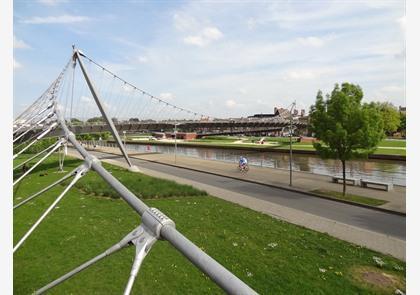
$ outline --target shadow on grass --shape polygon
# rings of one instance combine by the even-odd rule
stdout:
[[[46,158],[46,162],[44,162],[40,164],[32,171],[28,174],[35,174],[40,172],[44,172],[51,169],[55,168],[59,169],[58,159],[57,157],[57,161],[47,161],[49,159],[47,159]],[[78,159],[69,159],[65,160],[64,165],[64,167],[68,166],[75,167],[82,162]],[[13,175],[14,180],[24,174],[23,170],[21,169],[17,169],[15,173]],[[30,169],[36,162],[31,165],[30,163],[26,169]]]

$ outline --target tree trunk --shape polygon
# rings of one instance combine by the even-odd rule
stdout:
[[[342,162],[342,166],[343,180],[343,196],[345,196],[346,192],[346,177],[345,164],[345,160],[340,161]]]

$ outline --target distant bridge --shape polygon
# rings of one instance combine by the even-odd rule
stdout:
[[[271,132],[279,132],[285,129],[287,130],[290,125],[290,120],[263,121],[253,120],[254,121],[238,120],[227,120],[225,121],[212,121],[208,122],[204,121],[198,122],[199,121],[183,122],[176,122],[177,129],[181,132],[193,132],[197,133],[199,137],[206,135],[224,135],[247,134],[255,134]],[[135,133],[148,132],[173,131],[175,126],[175,122],[148,122],[146,123],[138,122],[132,123],[116,123],[115,128],[121,135],[124,131],[131,134]],[[108,125],[104,123],[98,123],[94,124],[81,124],[70,127],[75,134],[84,134],[105,132],[110,130]],[[307,127],[307,120],[293,120],[293,126],[300,132],[305,131]],[[50,133],[51,136],[55,136],[59,134],[59,130]],[[35,134],[39,130],[34,130]]]

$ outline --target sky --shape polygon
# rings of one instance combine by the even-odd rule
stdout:
[[[18,115],[45,90],[58,75],[70,57],[73,44],[89,56],[133,84],[176,105],[215,117],[243,117],[258,113],[273,113],[274,106],[287,107],[296,99],[298,109],[307,109],[314,103],[318,89],[329,94],[336,83],[348,82],[360,85],[364,92],[364,101],[390,101],[396,106],[405,106],[405,1],[393,1],[316,1],[192,1],[104,1],[40,0],[24,1],[14,0],[14,116]]]

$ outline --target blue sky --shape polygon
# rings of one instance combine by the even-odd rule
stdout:
[[[14,114],[18,113],[41,94],[57,76],[71,55],[71,44],[76,44],[82,51],[137,86],[180,106],[216,117],[240,117],[262,112],[270,114],[275,106],[288,106],[294,99],[299,107],[307,109],[314,101],[318,89],[330,93],[335,83],[350,82],[358,84],[363,88],[366,101],[390,101],[396,105],[405,105],[405,1],[282,1],[272,2],[206,1],[99,1],[45,0],[22,1],[14,0]]]

